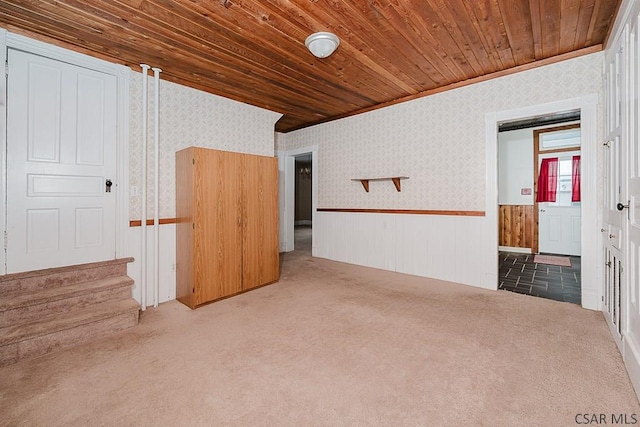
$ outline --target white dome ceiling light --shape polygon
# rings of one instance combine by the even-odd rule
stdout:
[[[335,34],[328,32],[318,32],[306,37],[305,44],[311,53],[318,58],[325,58],[331,55],[336,50],[340,43],[339,38]]]

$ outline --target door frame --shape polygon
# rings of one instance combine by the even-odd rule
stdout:
[[[581,228],[582,270],[582,307],[595,310],[602,310],[602,251],[602,235],[597,232],[602,219],[602,213],[597,203],[598,176],[597,172],[598,134],[598,105],[599,97],[597,93],[593,93],[574,98],[508,110],[485,113],[486,180],[485,209],[487,223],[485,241],[484,259],[487,285],[491,284],[490,288],[497,289],[498,275],[498,125],[504,122],[567,111],[577,110],[581,111],[582,146],[581,150],[582,188],[582,224]]]
[[[285,252],[294,251],[295,210],[295,157],[306,154],[311,154],[312,198],[312,256],[315,256],[316,250],[316,235],[318,192],[318,169],[317,165],[318,153],[318,146],[314,145],[308,147],[278,152],[279,164],[280,173],[284,172],[284,190],[280,196],[282,199],[279,204],[280,206],[280,251]]]
[[[117,85],[116,177],[114,181],[114,185],[118,191],[116,196],[116,223],[115,250],[114,258],[120,258],[128,256],[127,236],[129,208],[129,166],[128,162],[129,154],[129,83],[131,70],[125,66],[112,63],[86,55],[10,32],[0,27],[0,60],[2,64],[6,64],[8,47],[37,55],[115,76]],[[7,148],[7,76],[5,67],[4,78],[0,79],[0,178],[3,182],[0,186],[0,223],[6,232],[6,202],[8,181],[6,152]],[[6,251],[2,251],[0,275],[6,274]]]
[[[555,154],[561,154],[567,152],[582,151],[582,141],[579,147],[564,148],[540,151],[539,146],[541,134],[566,130],[577,129],[581,129],[581,123],[533,130],[533,158],[534,166],[533,170],[534,174],[533,184],[534,188],[533,195],[533,228],[532,253],[535,254],[539,252],[539,203],[536,201],[540,166],[540,155],[557,153]],[[582,217],[582,203],[579,209]]]

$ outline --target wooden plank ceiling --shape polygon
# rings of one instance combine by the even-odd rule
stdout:
[[[143,62],[163,69],[162,78],[284,114],[275,129],[284,132],[431,93],[453,84],[548,62],[553,58],[562,58],[600,50],[610,30],[620,0],[27,0],[3,0],[0,4],[0,25],[14,31],[129,66],[136,71]],[[317,31],[332,31],[342,40],[338,50],[329,58],[317,59],[308,52],[304,44],[305,37]]]

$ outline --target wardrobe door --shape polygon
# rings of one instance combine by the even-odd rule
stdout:
[[[198,149],[195,161],[195,184],[197,196],[194,200],[195,219],[194,280],[197,285],[195,289],[195,300],[197,305],[240,292],[242,288],[242,257],[241,198],[242,194],[241,183],[242,154],[206,149]]]
[[[243,256],[242,260],[243,272],[243,290],[245,290],[276,281],[279,277],[278,210],[278,181],[277,158],[251,155],[243,155],[243,205],[244,209],[243,240]]]

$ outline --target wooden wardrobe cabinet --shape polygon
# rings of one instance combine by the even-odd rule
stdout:
[[[176,153],[176,211],[177,215],[176,258],[177,299],[191,308],[276,281],[279,276],[278,213],[278,175],[277,158],[191,147]]]

